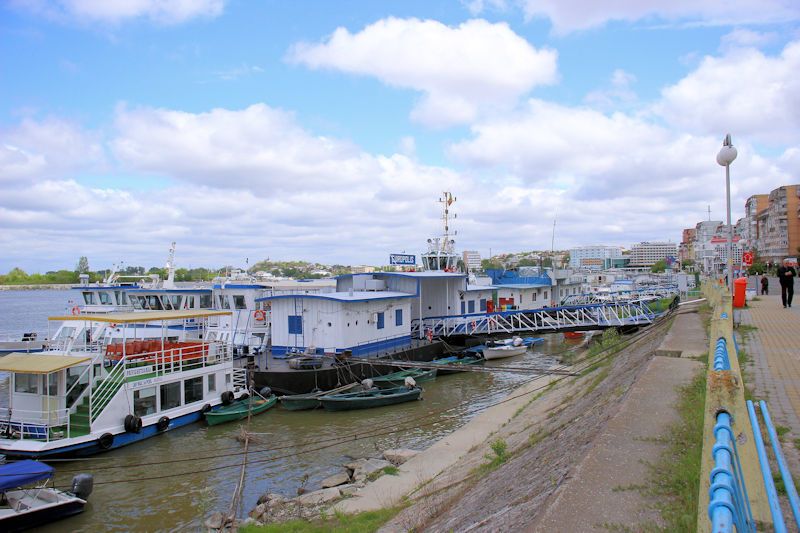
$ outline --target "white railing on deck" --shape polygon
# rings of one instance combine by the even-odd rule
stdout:
[[[47,411],[40,411],[0,408],[0,438],[42,441],[47,442],[64,438],[69,436],[70,428],[69,409],[55,409]],[[64,397],[51,397],[56,402]]]

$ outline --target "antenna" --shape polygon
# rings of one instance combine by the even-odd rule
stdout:
[[[707,207],[708,213],[708,220],[711,221],[711,212],[710,203]]]

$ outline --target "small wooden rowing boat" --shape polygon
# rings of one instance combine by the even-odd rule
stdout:
[[[284,408],[292,411],[316,409],[321,406],[320,399],[322,396],[354,391],[355,388],[360,387],[360,383],[354,383],[326,391],[319,391],[305,394],[285,395],[278,398]]]
[[[462,357],[452,356],[431,361],[432,364],[440,365],[441,367],[437,369],[437,375],[447,375],[459,372],[458,368],[463,367],[483,364],[486,360],[482,357],[476,356],[466,356]]]
[[[371,378],[375,386],[382,388],[394,388],[404,384],[407,377],[413,378],[415,382],[421,382],[430,381],[436,378],[437,373],[437,369],[408,369],[381,376]]]
[[[579,340],[584,338],[585,334],[584,332],[575,331],[573,332],[564,332],[563,335],[565,339]]]
[[[271,395],[267,398],[252,396],[243,400],[237,400],[226,406],[205,413],[205,419],[209,425],[216,425],[227,422],[234,421],[246,418],[249,414],[254,416],[263,412],[274,406],[277,402],[277,396]]]
[[[325,409],[329,411],[340,411],[362,409],[378,407],[397,404],[419,399],[422,391],[419,387],[408,388],[404,386],[386,389],[380,389],[376,388],[371,390],[322,396],[320,401]]]

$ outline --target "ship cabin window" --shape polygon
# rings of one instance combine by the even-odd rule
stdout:
[[[245,309],[247,308],[246,304],[245,297],[244,295],[235,295],[233,296],[235,309]]]
[[[396,326],[402,326],[403,324],[403,311],[402,309],[399,309],[395,310],[395,320]]]
[[[75,334],[76,328],[74,327],[65,327],[67,326],[61,328],[55,336],[55,339],[68,339],[72,338]]]
[[[548,291],[544,291],[543,297],[546,301],[548,298]]]
[[[231,309],[229,300],[226,295],[220,295],[218,296],[219,308],[222,309]]]
[[[289,315],[288,318],[288,334],[297,334],[299,335],[303,333],[302,324],[302,316],[298,315]]]
[[[535,302],[537,301],[537,294],[538,293],[534,292],[532,294],[532,301]]]
[[[115,297],[115,298],[117,305],[125,305],[127,304],[127,300],[126,295],[124,292],[120,291],[114,291]]]
[[[189,309],[195,309],[195,296],[186,296],[186,299],[184,304],[184,308]]]
[[[67,369],[66,380],[66,388],[68,392],[67,397],[67,406],[71,406],[75,398],[77,398],[88,385],[89,378],[88,373],[84,374],[88,365],[84,365],[80,366],[74,366]],[[76,384],[80,379],[80,383]]]
[[[461,315],[466,314],[466,303],[463,301],[460,302],[461,310]]]
[[[94,305],[95,302],[94,293],[89,291],[82,292],[84,300],[85,304],[90,305]]]
[[[163,308],[167,310],[171,310],[173,309],[171,301],[169,296],[164,296],[159,298],[159,300],[162,304]]]
[[[216,391],[216,376],[215,374],[211,374],[207,376],[208,383],[207,384],[208,393],[212,393]]]
[[[163,385],[160,386],[160,402],[162,411],[181,406],[181,382],[176,382]]]
[[[99,291],[98,294],[99,300],[101,305],[112,305],[113,303],[111,300],[111,296],[109,292],[103,291]]]
[[[204,395],[203,392],[203,376],[193,378],[184,380],[184,405],[203,400]]]
[[[155,295],[147,296],[147,300],[150,310],[163,310],[163,305],[162,307],[161,301],[159,297]]]
[[[182,305],[183,296],[179,295],[172,295],[170,298],[173,308],[177,310],[181,309]]]
[[[18,393],[39,394],[39,374],[14,373],[14,391]]]
[[[231,375],[232,374],[228,373],[225,375],[225,379],[226,387],[229,387],[231,383]]]
[[[47,375],[47,381],[46,379],[47,387],[47,395],[52,396],[58,396],[58,389],[59,375],[56,371]]]
[[[138,297],[134,296],[130,296],[130,302],[134,309],[139,310],[143,308],[141,302]]]
[[[479,302],[479,310],[482,312],[486,312],[487,310],[487,300],[485,299],[480,299]]]
[[[383,312],[379,312],[378,314],[377,312],[377,329],[384,329],[385,323],[384,318],[384,314]]]
[[[134,415],[141,417],[156,413],[157,409],[156,392],[156,386],[139,389],[134,391],[133,399]]]
[[[139,309],[150,309],[148,301],[146,297],[144,296],[138,296],[134,298],[138,301]]]
[[[473,300],[469,300],[468,303],[468,313],[475,313],[475,301]]]
[[[201,310],[202,309],[209,309],[211,308],[213,304],[212,295],[210,294],[201,294],[199,302]]]

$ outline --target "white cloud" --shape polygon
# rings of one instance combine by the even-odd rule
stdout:
[[[598,27],[612,21],[622,21],[631,22],[643,20],[648,21],[717,25],[735,25],[797,21],[800,17],[800,4],[793,0],[674,0],[667,2],[660,0],[616,0],[603,2],[580,0],[519,0],[526,18],[546,18],[550,20],[556,33],[564,33]]]
[[[472,16],[477,16],[486,10],[503,11],[508,10],[508,4],[506,0],[462,0],[462,4],[465,6]]]
[[[782,144],[796,140],[800,132],[800,78],[797,74],[800,69],[800,40],[788,43],[779,56],[768,56],[754,48],[735,49],[720,57],[706,56],[694,71],[678,82],[662,90],[662,100],[654,110],[675,127],[697,133],[721,136],[728,132]]]
[[[223,11],[226,0],[12,0],[12,5],[53,19],[75,21],[81,23],[91,23],[95,22],[117,24],[131,19],[144,18],[160,24],[179,24],[195,18],[219,16]]]
[[[537,49],[503,23],[492,24],[484,20],[470,20],[452,28],[434,20],[388,18],[375,22],[356,34],[340,27],[325,42],[317,44],[299,43],[289,51],[288,60],[315,69],[331,69],[349,73],[373,76],[388,85],[422,92],[422,97],[411,114],[414,120],[430,126],[440,127],[471,122],[484,110],[509,107],[535,86],[555,83],[557,76],[557,54],[554,50]]]
[[[621,69],[616,69],[612,74],[608,87],[589,92],[585,99],[586,103],[596,108],[604,110],[624,108],[636,102],[637,98],[636,93],[632,90],[631,86],[636,80],[635,76]]]
[[[720,48],[724,51],[739,47],[756,48],[771,44],[777,40],[778,36],[775,32],[760,32],[745,28],[736,28],[721,38]]]

